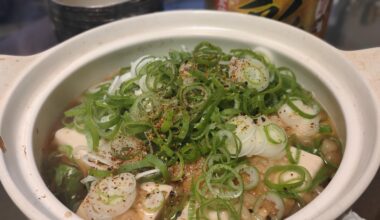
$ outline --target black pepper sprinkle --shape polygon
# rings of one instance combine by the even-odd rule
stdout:
[[[174,191],[170,191],[169,196],[171,197],[175,197],[175,192]]]

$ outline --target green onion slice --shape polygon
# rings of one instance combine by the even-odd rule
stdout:
[[[182,120],[181,125],[178,136],[177,137],[178,139],[182,140],[188,135],[190,123],[190,116],[188,112],[187,111],[183,111],[182,114]]]
[[[260,209],[261,209],[263,204],[264,204],[265,200],[272,202],[275,206],[277,210],[277,214],[276,212],[275,216],[269,215],[270,219],[282,219],[283,215],[284,215],[285,207],[284,203],[282,199],[277,193],[273,192],[268,192],[259,197],[259,198],[255,205],[254,209],[254,213],[258,214]]]
[[[306,177],[304,177],[308,174],[306,174],[307,170],[304,168],[300,166],[296,165],[286,165],[282,166],[275,166],[271,167],[265,172],[264,179],[264,183],[270,188],[274,190],[283,191],[289,191],[298,187],[302,186],[304,184]]]
[[[58,151],[63,153],[68,159],[73,159],[73,150],[72,146],[68,145],[59,145],[58,147]]]
[[[178,93],[180,94],[179,98],[180,102],[184,104],[184,106],[193,109],[199,108],[203,106],[206,102],[210,95],[210,93],[209,89],[202,84],[198,83],[194,83],[194,84],[187,85],[181,88],[180,92]]]
[[[256,187],[260,180],[259,172],[258,171],[255,167],[244,164],[242,164],[233,169],[235,169],[235,171],[241,175],[244,183],[244,190],[250,190]],[[245,176],[248,176],[248,178],[245,178]],[[247,179],[248,179],[248,181],[244,181]]]
[[[155,167],[155,168],[159,169],[165,181],[169,181],[170,179],[170,174],[167,167],[165,163],[157,157],[151,154],[148,154],[144,159],[134,163],[128,163],[120,166],[118,170],[118,173],[125,173],[129,172],[143,168]]]
[[[211,44],[211,43],[205,41],[200,43],[194,48],[193,55],[195,61],[200,64],[203,65],[208,66],[212,66],[218,64],[223,54],[223,52],[220,47]]]
[[[255,59],[243,59],[243,70],[243,74],[248,83],[248,87],[256,89],[259,91],[266,89],[269,84],[269,73],[264,64],[259,61]]]
[[[161,126],[161,132],[165,133],[168,132],[173,123],[174,111],[175,110],[168,110],[164,115],[164,120]]]
[[[270,124],[263,125],[263,128],[268,141],[272,143],[273,144],[281,144],[286,142],[287,140],[287,136],[284,130],[284,129],[273,123],[268,123]]]
[[[241,177],[234,169],[229,166],[221,164],[217,164],[209,168],[209,169],[206,174],[206,184],[209,190],[213,195],[215,198],[228,199],[238,198],[243,192],[243,185],[244,187],[243,181]],[[231,174],[232,178],[236,179],[235,186],[236,187],[230,187],[229,185],[223,184],[223,182],[214,181],[215,179],[219,179],[219,175],[227,173]]]
[[[293,147],[288,144],[287,143],[286,150],[286,154],[288,161],[292,164],[298,164],[298,163],[300,159],[301,152],[300,145],[296,145],[297,147],[293,149],[295,149],[295,153],[293,153],[291,148]]]
[[[333,131],[331,126],[327,124],[320,124],[319,127],[319,132],[322,134],[329,134],[333,132],[331,131]]]
[[[315,118],[320,112],[320,106],[315,103],[311,106],[305,105],[301,99],[297,97],[288,97],[287,103],[289,106],[291,108],[298,114],[302,117],[304,118],[311,119]]]
[[[162,113],[158,110],[160,106],[160,103],[157,97],[153,94],[147,93],[148,94],[141,95],[136,99],[134,103],[130,109],[130,115],[133,119],[138,120],[146,120],[146,118],[153,119],[155,119]]]
[[[306,168],[302,167],[304,170],[305,175],[305,179],[302,185],[298,187],[293,189],[292,191],[297,193],[304,192],[308,191],[310,188],[312,184],[313,179],[312,178],[310,174]]]
[[[88,175],[93,176],[99,178],[104,178],[109,176],[112,175],[112,172],[111,172],[107,170],[101,170],[93,168],[90,168],[88,172]]]
[[[219,139],[223,141],[225,145],[226,148],[231,155],[237,158],[241,150],[241,142],[239,138],[232,132],[228,130],[219,130],[216,135],[220,138]]]
[[[182,180],[182,178],[184,174],[184,161],[183,157],[180,153],[176,152],[176,156],[178,157],[179,163],[179,171],[177,176],[172,177],[171,181],[178,181]]]
[[[99,150],[98,149],[99,141],[99,134],[98,134],[96,125],[90,117],[87,117],[86,121],[85,119],[85,126],[86,130],[85,131],[85,136],[87,141],[88,147],[89,145],[90,150],[95,151]]]

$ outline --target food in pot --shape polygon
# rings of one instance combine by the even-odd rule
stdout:
[[[53,141],[47,149],[45,168],[46,172],[45,179],[53,193],[67,206],[84,219],[219,219],[281,219],[292,214],[314,199],[328,183],[337,169],[342,157],[343,149],[333,123],[325,111],[312,94],[300,85],[291,69],[276,66],[262,50],[234,49],[227,53],[217,46],[207,42],[200,42],[192,52],[185,50],[171,50],[166,57],[158,57],[147,55],[139,58],[127,67],[123,68],[112,78],[90,88],[82,95],[76,105],[65,112],[61,128],[55,131]]]

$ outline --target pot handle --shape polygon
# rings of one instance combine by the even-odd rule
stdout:
[[[15,86],[15,81],[23,75],[23,70],[30,66],[31,64],[40,54],[36,54],[38,55],[26,56],[16,56],[0,55],[0,111],[5,99],[13,86]]]
[[[380,47],[376,48],[366,49],[354,51],[342,51],[346,58],[348,58],[357,70],[359,72],[367,79],[373,90],[377,96],[377,98],[380,102]]]

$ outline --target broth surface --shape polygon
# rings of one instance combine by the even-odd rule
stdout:
[[[343,147],[335,129],[333,121],[311,93],[299,85],[292,70],[286,67],[278,67],[262,52],[249,49],[234,49],[228,52],[208,42],[201,42],[191,51],[171,49],[166,57],[156,57],[148,55],[139,58],[127,67],[121,68],[115,76],[88,89],[64,114],[61,128],[54,131],[54,140],[46,149],[44,168],[44,178],[46,183],[59,200],[84,219],[197,219],[281,219],[291,215],[314,199],[328,183],[338,168],[343,152]]]

